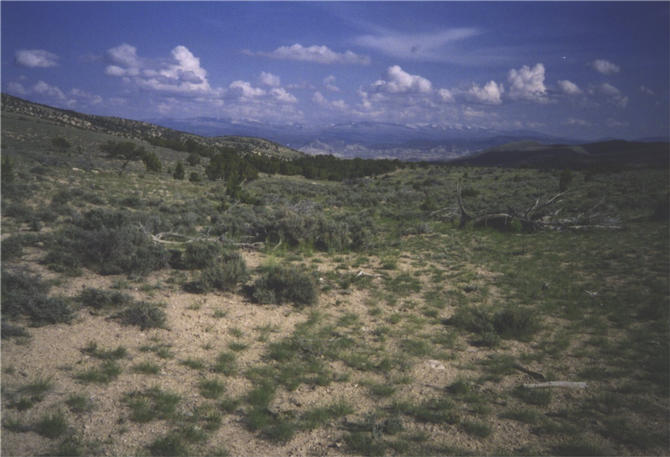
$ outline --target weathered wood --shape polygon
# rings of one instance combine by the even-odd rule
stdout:
[[[587,382],[556,381],[548,381],[550,382],[535,383],[527,384],[523,384],[523,387],[531,389],[534,388],[546,388],[557,387],[577,389],[587,389]]]

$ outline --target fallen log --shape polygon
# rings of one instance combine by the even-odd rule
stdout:
[[[554,381],[550,381],[548,382],[524,384],[523,383],[523,387],[531,389],[534,388],[544,388],[557,387],[577,389],[583,389],[587,388],[587,382]]]

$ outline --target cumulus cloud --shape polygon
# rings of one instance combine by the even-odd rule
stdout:
[[[604,83],[597,87],[598,92],[606,96],[610,102],[614,104],[623,108],[627,106],[628,101],[628,97],[624,96],[619,89],[612,85],[608,83]]]
[[[578,86],[578,85],[568,80],[559,80],[558,83],[559,87],[562,91],[564,93],[568,95],[577,95],[582,93],[582,91]]]
[[[261,72],[259,79],[262,84],[272,87],[279,87],[280,85],[280,77],[271,73],[267,72]]]
[[[612,118],[608,118],[606,121],[606,125],[611,128],[615,128],[628,127],[629,123],[626,121],[620,121]]]
[[[24,96],[28,94],[28,92],[24,86],[21,83],[17,82],[9,82],[7,86],[7,91],[10,93],[15,95]]]
[[[603,74],[607,75],[620,72],[620,68],[619,66],[611,62],[604,59],[596,59],[590,63],[590,66],[597,71]]]
[[[432,61],[441,61],[446,60],[447,55],[443,52],[443,48],[450,43],[462,40],[480,34],[479,30],[474,28],[453,28],[432,33],[416,34],[402,34],[390,31],[383,31],[377,34],[359,36],[354,40],[357,45],[373,49],[395,58]]]
[[[327,76],[329,77],[324,78],[323,83],[324,85],[327,90],[335,92],[339,92],[340,88],[335,85],[336,78],[332,75]]]
[[[51,85],[41,80],[33,86],[32,91],[38,94],[43,95],[62,100],[66,98],[62,90],[56,86]]]
[[[240,98],[251,99],[263,96],[267,93],[263,88],[254,88],[250,83],[246,81],[236,80],[229,85],[229,89]]]
[[[88,104],[95,105],[99,104],[103,102],[103,98],[101,96],[76,88],[72,88],[69,93],[69,96],[73,98],[74,101],[79,101]]]
[[[640,91],[641,92],[648,95],[655,95],[655,92],[649,88],[644,85],[641,85],[639,89]]]
[[[180,44],[171,50],[171,58],[153,62],[138,56],[137,49],[133,46],[125,43],[119,46],[109,49],[106,53],[106,57],[109,64],[105,69],[105,73],[110,76],[128,78],[125,80],[134,82],[138,87],[162,92],[198,95],[211,93],[212,89],[207,79],[207,71],[200,64],[200,60],[186,47]]]
[[[377,81],[372,84],[372,89],[377,92],[382,92],[391,94],[412,92],[415,93],[428,93],[432,91],[432,83],[427,79],[418,75],[413,75],[406,72],[397,64],[388,68],[383,78]]]
[[[502,95],[504,92],[504,87],[502,84],[498,84],[492,80],[482,87],[480,87],[474,83],[470,89],[467,92],[470,98],[478,102],[488,104],[502,104]]]
[[[225,96],[230,100],[235,100],[247,102],[275,102],[292,104],[297,102],[297,98],[282,87],[274,87],[268,90],[258,87],[254,87],[250,82],[239,80],[235,80],[228,87],[228,92]]]
[[[106,56],[109,62],[117,66],[124,68],[134,68],[139,69],[140,65],[140,60],[137,54],[137,49],[133,46],[125,43],[116,47],[108,49],[106,53]]]
[[[591,126],[591,123],[585,120],[577,118],[568,118],[564,123],[564,124],[572,126],[584,127]]]
[[[247,54],[264,56],[277,59],[303,61],[324,64],[359,64],[366,65],[370,63],[369,57],[356,54],[352,51],[348,50],[342,53],[336,52],[324,45],[320,45],[304,46],[297,43],[290,46],[282,46],[271,52],[259,52],[255,53],[247,51]]]
[[[283,88],[278,88],[274,88],[270,90],[270,93],[274,98],[276,100],[283,103],[297,103],[297,98],[293,95],[288,92]]]
[[[452,102],[454,99],[453,93],[449,90],[443,88],[438,90],[438,94],[440,98],[443,102]]]
[[[18,50],[16,53],[16,63],[22,66],[33,68],[44,68],[53,67],[58,65],[58,56],[55,54],[44,50],[37,49],[33,50]]]
[[[342,100],[328,101],[318,90],[313,94],[312,101],[315,103],[325,108],[334,109],[342,111],[348,109],[348,105]]]
[[[514,99],[523,99],[543,103],[547,102],[546,92],[546,88],[544,84],[545,74],[545,68],[542,63],[538,63],[532,67],[525,65],[518,69],[511,69],[508,73],[508,82],[510,83],[509,96]]]

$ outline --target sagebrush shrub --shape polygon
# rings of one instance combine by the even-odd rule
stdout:
[[[86,288],[78,295],[78,300],[85,306],[97,309],[123,306],[132,302],[132,297],[119,291],[108,291],[92,288]]]
[[[184,284],[184,289],[189,292],[194,293],[206,293],[213,290],[228,291],[234,290],[239,284],[246,280],[248,274],[246,264],[242,256],[237,252],[227,252],[217,262],[204,269],[196,280]]]
[[[50,287],[40,276],[31,274],[24,270],[18,269],[14,270],[3,269],[1,281],[1,297],[3,317],[8,316],[15,317],[21,315],[29,317],[34,325],[50,324],[70,321],[72,316],[72,310],[69,304],[61,297],[48,297],[47,293]]]
[[[3,260],[10,260],[14,258],[19,258],[23,253],[23,245],[21,237],[17,236],[13,236],[2,240],[0,247],[0,254]]]
[[[184,250],[180,255],[176,255],[170,262],[174,268],[190,270],[195,269],[201,269],[212,266],[219,260],[222,254],[222,248],[219,243],[206,241],[196,241],[187,244]]]
[[[84,266],[88,267],[101,274],[136,274],[141,275],[167,266],[168,252],[164,247],[155,243],[141,228],[139,222],[133,222],[125,212],[117,212],[94,210],[73,219],[73,224],[65,227],[54,236],[47,256],[45,260],[47,264],[74,269]]]
[[[257,302],[265,304],[280,304],[289,302],[299,305],[312,305],[316,303],[318,299],[318,286],[315,279],[312,275],[305,271],[289,265],[273,265],[262,270],[261,275],[250,288],[251,298]]]
[[[116,315],[125,325],[133,325],[138,326],[143,330],[149,328],[166,328],[167,314],[158,305],[146,302],[135,302],[127,308]]]
[[[493,326],[497,334],[504,338],[508,338],[522,340],[527,340],[535,333],[539,330],[539,323],[535,315],[525,309],[514,307],[508,307],[495,313],[493,317]]]

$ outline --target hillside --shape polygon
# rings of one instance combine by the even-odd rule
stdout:
[[[613,140],[579,145],[551,144],[547,145],[532,141],[514,142],[488,149],[467,157],[454,160],[452,163],[462,165],[516,167],[551,168],[571,168],[576,169],[600,167],[668,167],[670,156],[670,142],[632,142],[621,140]]]
[[[161,158],[160,171],[107,155],[100,146],[121,138],[118,134],[71,125],[76,116],[60,119],[2,111],[2,396],[2,455],[230,455],[416,456],[427,455],[668,455],[668,267],[667,172],[659,168],[574,173],[566,192],[551,200],[561,186],[557,170],[467,167],[440,164],[386,168],[377,162],[331,160],[324,156],[275,162],[287,169],[312,159],[301,176],[266,172],[231,186],[231,176],[206,180],[208,166],[217,156],[191,164],[187,153],[132,138],[132,142]],[[512,222],[498,231],[475,223],[460,227],[459,203],[474,216],[503,211],[530,214],[551,229],[526,230]],[[355,174],[373,165],[370,175],[321,180],[316,165],[331,173],[349,161]],[[173,172],[178,162],[199,179],[179,179]],[[567,387],[526,387],[553,381],[567,382]],[[527,142],[512,149],[538,147]]]
[[[284,159],[294,159],[303,156],[301,152],[261,138],[254,138],[238,136],[227,136],[205,137],[168,128],[145,122],[115,117],[100,116],[81,113],[74,111],[60,109],[28,101],[2,93],[2,113],[13,113],[33,118],[52,121],[60,125],[75,127],[80,129],[109,134],[137,140],[166,140],[184,143],[190,140],[204,146],[215,147],[230,147],[243,154],[247,154]]]

